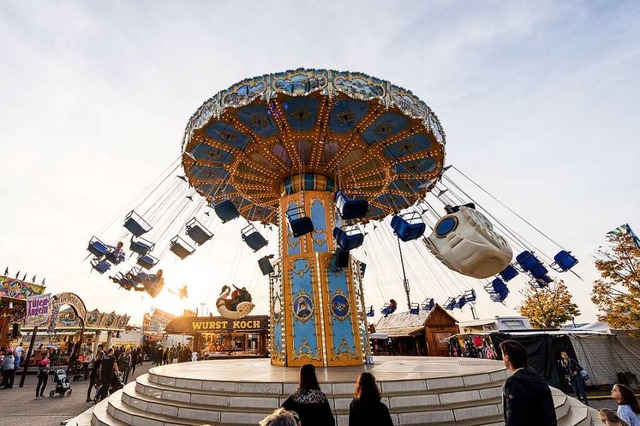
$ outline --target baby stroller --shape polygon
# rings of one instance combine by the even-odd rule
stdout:
[[[49,396],[52,397],[57,393],[61,396],[67,395],[67,396],[71,396],[72,392],[69,381],[67,377],[66,372],[62,369],[57,369],[54,374],[54,382],[56,386],[55,389],[50,391]]]

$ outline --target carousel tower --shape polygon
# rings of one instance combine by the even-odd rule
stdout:
[[[423,223],[409,208],[427,192],[443,171],[445,135],[437,118],[428,106],[408,91],[385,81],[360,73],[310,69],[300,69],[243,80],[206,101],[190,119],[183,141],[183,166],[190,184],[209,201],[223,221],[242,216],[249,222],[242,233],[246,243],[256,251],[267,245],[252,221],[279,226],[279,256],[274,259],[270,276],[271,364],[295,367],[309,362],[321,367],[363,364],[369,351],[362,284],[365,266],[349,254],[365,240],[362,224],[394,215],[391,226],[401,240],[411,240]]]

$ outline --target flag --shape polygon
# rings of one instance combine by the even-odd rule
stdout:
[[[616,236],[626,235],[631,237],[636,247],[636,248],[640,249],[640,238],[634,233],[629,224],[624,224],[607,233],[607,235]]]

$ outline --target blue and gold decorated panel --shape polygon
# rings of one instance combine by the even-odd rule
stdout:
[[[246,126],[253,132],[263,137],[268,137],[276,135],[278,132],[278,128],[271,116],[271,112],[267,108],[266,104],[251,104],[239,109],[236,113],[236,115],[242,123]]]
[[[370,106],[366,102],[347,98],[336,101],[330,114],[329,123],[329,129],[336,134],[341,134],[352,131],[360,122],[369,110]]]
[[[381,141],[389,138],[408,128],[410,122],[407,118],[398,113],[386,112],[379,117],[363,132],[362,136],[369,146]]]
[[[315,123],[317,119],[319,98],[314,98],[298,97],[296,98],[292,98],[284,102],[283,105],[289,125],[290,129],[294,131],[309,132],[315,128]]]

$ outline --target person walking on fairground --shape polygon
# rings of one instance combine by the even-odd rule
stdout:
[[[0,369],[2,372],[3,378],[2,383],[0,388],[8,389],[13,387],[13,385],[15,374],[15,359],[13,355],[13,350],[10,346],[6,351],[6,353],[1,365],[0,364]]]
[[[640,426],[640,405],[633,392],[629,387],[621,384],[615,384],[612,389],[611,395],[618,405],[617,412],[618,417],[630,426]]]
[[[372,425],[383,426],[393,426],[389,410],[385,404],[381,402],[381,395],[375,381],[375,377],[370,373],[364,372],[359,375],[356,382],[355,396],[350,405],[349,412],[349,426],[368,426]]]
[[[599,412],[599,416],[600,420],[604,425],[609,426],[629,426],[625,421],[621,420],[615,412],[611,410],[607,409],[601,409]]]
[[[528,365],[528,356],[525,348],[518,342],[511,340],[507,340],[500,343],[504,365],[512,375],[506,379],[503,389],[503,403],[505,426],[557,426],[557,422],[554,405],[550,389],[545,379]]]
[[[50,363],[49,356],[48,352],[45,352],[42,359],[38,363],[38,374],[37,372],[38,383],[36,389],[36,399],[44,399],[44,392],[47,385],[50,368]]]
[[[97,373],[100,367],[103,356],[103,351],[99,350],[94,358],[92,367],[90,372],[89,379],[90,382],[88,387],[87,394],[86,402],[93,402],[93,399],[91,397],[91,393],[94,386],[99,379]],[[96,396],[98,395],[98,391],[96,389]]]
[[[582,401],[585,405],[589,405],[587,400],[585,380],[582,374],[583,369],[577,361],[572,358],[570,358],[566,352],[561,352],[561,364],[565,371],[565,377],[567,381],[571,386],[578,400]]]
[[[335,426],[335,420],[326,396],[320,389],[315,371],[315,367],[311,364],[304,364],[300,370],[300,377],[299,386],[285,401],[281,406],[287,410],[297,412],[303,426]]]

